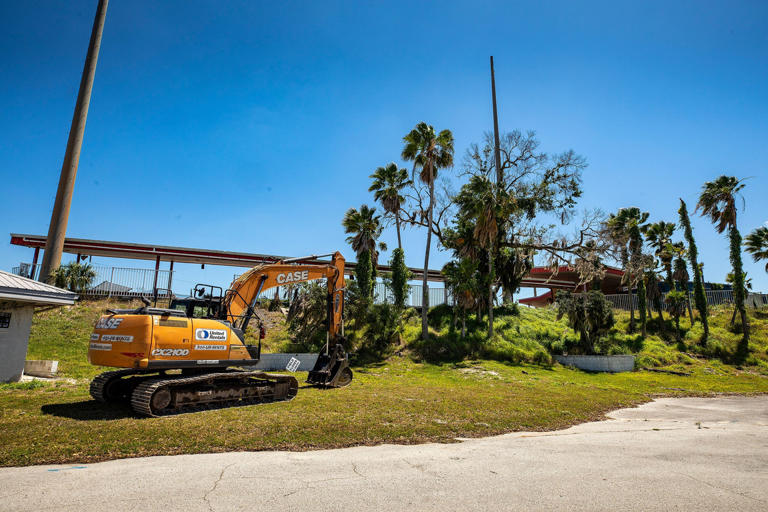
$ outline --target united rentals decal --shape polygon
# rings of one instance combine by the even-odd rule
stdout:
[[[227,330],[223,329],[209,329],[199,328],[195,330],[195,340],[200,341],[227,341]]]

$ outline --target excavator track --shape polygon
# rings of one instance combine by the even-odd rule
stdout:
[[[136,386],[131,397],[131,406],[135,413],[144,416],[165,416],[216,409],[290,400],[296,396],[298,389],[298,382],[294,377],[287,375],[270,374],[257,371],[232,371],[217,373],[207,373],[190,377],[178,376],[146,379]]]
[[[91,381],[90,388],[90,395],[95,400],[104,403],[116,401],[120,398],[117,393],[111,392],[111,388],[124,377],[131,375],[138,374],[138,370],[126,369],[122,370],[108,371],[100,374]]]

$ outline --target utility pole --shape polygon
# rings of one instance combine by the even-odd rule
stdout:
[[[496,192],[495,197],[498,198],[503,182],[503,171],[501,167],[500,150],[496,95],[494,65],[493,56],[490,56],[490,62],[492,93],[493,118],[494,126],[494,151],[496,171]],[[493,243],[496,237],[494,233],[492,241],[488,244],[489,270],[489,280],[490,280],[488,293],[489,307],[489,316],[488,335],[490,340],[494,333],[493,320],[494,290],[495,271],[494,273],[494,260],[493,256],[494,252]]]
[[[495,145],[494,148],[496,171],[497,187],[500,187],[503,180],[503,171],[501,167],[500,150],[500,144],[498,124],[496,93],[494,67],[493,55],[490,58],[491,80],[492,90],[493,118],[494,126],[494,141]]]
[[[91,35],[68,139],[55,201],[52,213],[39,280],[45,282],[51,282],[51,273],[60,266],[73,191],[78,165],[91,94],[108,2],[108,0],[99,0]]]

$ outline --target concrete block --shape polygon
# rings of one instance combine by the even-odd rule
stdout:
[[[24,374],[39,377],[51,378],[56,376],[58,368],[58,361],[46,360],[26,360],[24,367]]]
[[[561,364],[565,366],[570,366],[584,370],[598,372],[622,372],[633,371],[635,366],[635,355],[612,355],[608,356],[596,355],[555,355],[554,358]]]
[[[292,371],[310,371],[314,366],[319,355],[315,353],[274,353],[272,354],[261,354],[261,357],[257,365],[249,368],[267,371],[283,371],[287,369],[292,358],[300,362],[298,366],[292,365]]]

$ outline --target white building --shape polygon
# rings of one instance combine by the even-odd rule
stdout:
[[[0,382],[14,382],[20,380],[23,372],[33,314],[36,307],[51,306],[72,305],[77,297],[75,293],[0,270]]]

